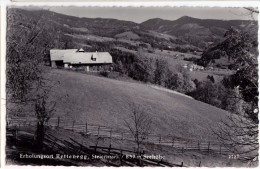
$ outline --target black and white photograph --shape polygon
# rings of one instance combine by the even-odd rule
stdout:
[[[255,7],[190,7],[186,6],[176,7],[144,7],[66,6],[19,6],[9,5],[6,10],[6,148],[6,165],[59,166],[164,167],[253,167],[259,166],[258,117],[258,18],[259,10]]]

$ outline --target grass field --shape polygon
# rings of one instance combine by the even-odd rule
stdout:
[[[140,38],[138,35],[131,31],[126,31],[128,32],[124,32],[116,35],[115,37],[117,38],[121,38],[131,40],[141,39]]]
[[[220,81],[225,77],[223,76],[228,76],[234,73],[230,70],[220,69],[216,70],[212,70],[198,71],[194,71],[190,72],[190,75],[192,79],[198,79],[199,81],[203,81],[207,80],[207,76],[209,75],[214,77],[215,81]]]
[[[214,127],[221,119],[226,117],[226,112],[222,110],[204,103],[176,94],[152,88],[149,86],[144,84],[132,82],[126,82],[105,78],[68,71],[53,69],[48,76],[51,80],[59,81],[60,84],[53,88],[52,97],[56,99],[59,98],[64,98],[67,94],[69,99],[58,99],[56,116],[59,116],[79,121],[103,125],[115,128],[123,128],[124,121],[132,110],[130,104],[133,103],[141,105],[145,109],[147,114],[153,118],[153,132],[156,134],[168,135],[168,134],[184,138],[208,140],[214,139],[210,127]]]
[[[82,34],[76,35],[66,34],[66,35],[76,39],[90,40],[93,41],[101,42],[105,42],[110,41],[108,42],[115,40],[112,38],[99,36],[93,35],[87,34],[89,35],[80,35]]]
[[[222,76],[211,73],[203,71],[191,71],[193,72],[189,72],[192,79],[194,80],[196,79],[202,82],[203,81],[207,80],[207,76],[210,75],[208,76],[213,76],[215,81],[220,81],[222,80],[224,76]]]

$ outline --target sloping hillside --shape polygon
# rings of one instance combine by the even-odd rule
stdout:
[[[138,104],[145,108],[146,113],[153,118],[153,132],[157,134],[167,135],[169,134],[184,138],[199,139],[213,139],[212,132],[209,128],[217,124],[221,118],[225,118],[226,112],[222,110],[204,103],[176,94],[156,89],[144,84],[114,80],[75,72],[62,70],[56,70],[52,69],[49,78],[55,81],[59,81],[59,85],[54,88],[52,94],[52,98],[57,98],[69,96],[67,101],[60,101],[63,99],[59,99],[57,106],[57,111],[55,116],[60,116],[64,118],[74,119],[78,121],[103,125],[115,128],[124,128],[124,121],[132,110],[129,104],[133,103]]]
[[[68,43],[64,46],[59,46],[59,48],[73,47],[68,44],[73,42],[76,44],[83,44],[87,41],[93,41],[93,39],[78,38],[80,37],[89,36],[99,36],[117,39],[133,40],[145,43],[145,45],[152,45],[153,48],[170,48],[176,50],[175,47],[183,47],[192,51],[196,51],[206,49],[211,43],[219,43],[223,38],[224,33],[232,26],[242,30],[248,31],[249,29],[255,35],[257,35],[257,23],[253,21],[232,20],[230,21],[207,19],[199,19],[185,16],[173,21],[166,20],[158,18],[148,20],[140,24],[129,21],[105,18],[83,18],[65,15],[45,10],[28,10],[24,9],[10,8],[7,14],[15,16],[15,24],[18,25],[18,29],[25,28],[29,28],[40,19],[45,24],[41,26],[48,29],[48,33],[52,36],[60,39],[61,43]],[[73,37],[77,35],[77,39]],[[182,46],[186,44],[186,47]]]
[[[157,18],[148,20],[140,24],[142,28],[175,36],[183,40],[192,45],[202,48],[207,48],[210,43],[215,42],[215,43],[223,40],[223,36],[230,27],[234,27],[241,30],[245,31],[252,30],[253,35],[257,35],[257,22],[253,21],[237,20],[225,20],[205,19],[201,19],[193,18],[188,16],[184,16],[174,21],[165,20]],[[251,26],[245,26],[249,24]],[[247,28],[250,27],[250,29]]]
[[[128,30],[133,27],[137,25],[137,24],[133,22],[114,19],[92,18],[83,18],[66,15],[53,12],[45,10],[28,10],[22,9],[12,8],[7,12],[10,14],[15,14],[17,19],[20,23],[22,25],[30,24],[30,22],[36,22],[40,19],[44,21],[46,27],[56,27],[61,31],[65,33],[87,34],[92,34],[109,37]]]
[[[255,21],[235,20],[225,20],[205,19],[201,19],[193,18],[188,16],[185,16],[173,21],[161,19],[157,18],[148,20],[140,24],[141,26],[142,27],[147,29],[165,33],[176,36],[180,36],[184,34],[187,34],[192,31],[195,35],[199,33],[195,30],[202,30],[205,32],[198,32],[206,34],[205,33],[206,30],[209,31],[208,34],[213,34],[216,36],[223,36],[226,30],[230,28],[232,26],[242,30],[246,29],[245,25],[251,25],[251,27],[257,27],[256,23]]]

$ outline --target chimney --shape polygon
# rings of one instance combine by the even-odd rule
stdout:
[[[80,52],[85,52],[83,48],[81,48],[77,51]]]

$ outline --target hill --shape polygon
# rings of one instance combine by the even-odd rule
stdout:
[[[136,23],[128,21],[124,21],[115,19],[91,18],[83,18],[66,15],[53,12],[46,10],[29,10],[14,8],[10,8],[9,11],[10,14],[15,14],[21,25],[26,24],[30,24],[30,21],[36,21],[40,19],[44,21],[45,23],[46,21],[45,26],[50,27],[57,27],[61,30],[59,31],[64,31],[64,33],[69,33],[86,34],[86,33],[90,34],[94,34],[102,36],[107,36],[107,37],[116,35],[116,34],[124,32],[137,25]]]
[[[218,33],[217,29],[221,28],[222,30],[226,30],[230,28],[231,26],[243,29],[244,25],[250,25],[250,23],[252,23],[257,24],[253,21],[241,20],[227,20],[207,19],[200,19],[187,16],[184,16],[176,20],[171,21],[158,18],[148,20],[142,23],[141,22],[141,26],[145,27],[148,29],[154,30],[160,32],[168,33],[174,35],[178,35],[181,28],[190,28],[189,31],[191,31],[191,28],[199,28],[210,29],[211,32],[217,35],[221,35],[224,33],[220,31]],[[190,27],[186,24],[190,24],[194,27]],[[216,29],[212,29],[213,27],[218,28]],[[183,32],[186,33],[188,32]]]
[[[173,21],[166,20],[158,18],[148,20],[140,24],[129,21],[105,18],[83,18],[65,15],[45,10],[28,10],[24,9],[10,8],[8,14],[15,14],[17,24],[21,27],[29,27],[36,23],[40,19],[45,22],[44,26],[48,29],[50,34],[54,37],[56,36],[60,39],[61,43],[75,43],[71,47],[78,46],[82,47],[87,42],[94,42],[96,40],[83,38],[89,35],[99,37],[97,36],[113,38],[114,42],[118,47],[118,40],[131,40],[135,42],[140,42],[133,46],[137,47],[141,43],[145,46],[154,48],[163,49],[191,51],[199,51],[206,49],[211,43],[218,43],[223,40],[223,35],[231,26],[245,31],[252,30],[256,36],[257,34],[257,25],[255,21],[232,20],[228,21],[208,19],[199,19],[185,16]],[[128,43],[123,44],[128,46]]]
[[[158,18],[148,20],[140,24],[144,29],[152,30],[154,31],[163,33],[175,36],[180,39],[198,47],[202,48],[206,48],[209,44],[218,42],[222,40],[225,33],[230,27],[234,27],[238,29],[247,31],[250,29],[255,31],[253,31],[256,35],[257,33],[256,29],[258,24],[254,21],[238,20],[225,20],[205,19],[201,19],[193,18],[188,16],[184,16],[174,21],[160,19]],[[249,25],[251,26],[244,26]]]
[[[49,79],[58,82],[60,84],[53,88],[52,99],[63,98],[68,94],[68,100],[66,101],[59,99],[55,116],[59,116],[72,120],[76,120],[85,123],[85,122],[107,126],[114,128],[120,129],[124,128],[124,120],[126,120],[132,110],[131,105],[132,103],[139,105],[144,108],[146,114],[153,118],[153,132],[156,134],[160,134],[165,136],[169,134],[182,138],[206,140],[212,140],[214,137],[210,128],[218,124],[219,121],[226,118],[226,112],[220,109],[184,96],[152,87],[148,85],[134,82],[127,82],[89,75],[76,72],[61,70],[52,69],[48,75]]]

